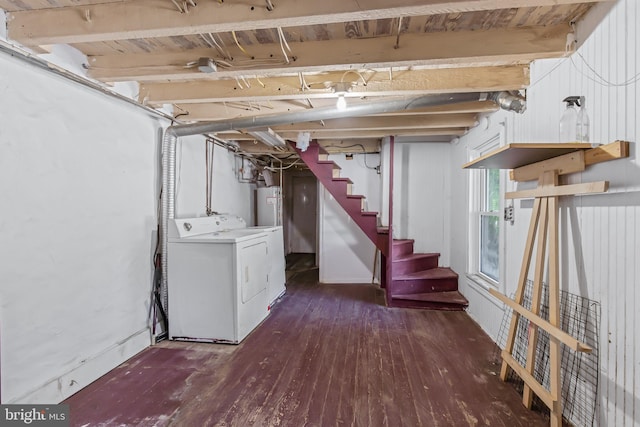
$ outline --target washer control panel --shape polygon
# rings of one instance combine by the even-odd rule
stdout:
[[[211,233],[217,233],[226,231],[239,229],[247,227],[244,219],[236,215],[222,214],[207,217],[185,218],[174,219],[169,221],[168,238],[182,238]]]

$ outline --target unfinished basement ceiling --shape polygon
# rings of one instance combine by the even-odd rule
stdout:
[[[207,121],[298,111],[335,105],[339,91],[344,90],[348,105],[392,97],[456,92],[515,91],[525,89],[529,83],[529,63],[536,59],[566,56],[568,35],[575,30],[571,24],[579,21],[598,1],[558,0],[402,0],[386,1],[326,0],[322,2],[293,0],[225,0],[129,0],[113,2],[98,0],[0,0],[0,8],[7,10],[8,38],[43,52],[52,44],[69,44],[87,55],[88,75],[102,82],[136,81],[140,84],[139,101],[150,106],[173,104],[175,116],[183,122]],[[475,102],[387,114],[283,125],[272,128],[282,137],[295,140],[299,132],[308,132],[323,145],[340,146],[359,144],[376,152],[381,138],[389,134],[442,142],[464,134],[477,123],[479,114],[497,110],[497,105],[488,102]],[[274,151],[243,132],[226,132],[216,135],[221,139],[238,141],[247,152]]]

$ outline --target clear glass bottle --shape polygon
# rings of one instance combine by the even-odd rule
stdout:
[[[581,96],[579,100],[579,104],[580,108],[578,112],[576,127],[576,140],[579,142],[585,142],[585,143],[590,141],[590,122],[588,114],[585,105],[585,97]]]
[[[580,100],[580,96],[569,96],[562,101],[566,103],[566,108],[562,115],[559,126],[559,138],[560,142],[575,142],[577,138],[576,130],[577,132],[578,114],[578,105]]]

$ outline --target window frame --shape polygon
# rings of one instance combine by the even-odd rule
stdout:
[[[479,275],[482,279],[491,283],[494,287],[498,287],[501,275],[500,268],[500,224],[499,220],[500,216],[500,208],[501,200],[500,171],[496,169],[481,169],[480,172],[479,182],[477,184],[480,190],[479,205],[477,213],[477,230],[476,243],[474,248],[477,256],[475,274]],[[482,266],[482,248],[483,238],[482,234],[483,228],[483,218],[498,218],[498,268],[497,277],[493,277],[487,272],[483,271]],[[488,179],[490,171],[498,171],[498,192],[499,196],[498,205],[495,210],[491,210],[489,203]]]
[[[487,290],[492,288],[504,292],[505,262],[505,225],[501,218],[501,214],[504,210],[505,203],[504,198],[504,193],[506,182],[506,171],[499,169],[499,205],[496,211],[486,210],[487,190],[486,181],[489,169],[474,169],[470,171],[468,191],[469,203],[467,276],[476,283]],[[498,217],[498,281],[481,271],[481,234],[481,222],[483,217]],[[505,144],[504,135],[504,127],[501,127],[500,131],[474,146],[469,146],[469,160],[473,160]]]

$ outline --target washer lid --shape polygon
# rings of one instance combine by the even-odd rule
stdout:
[[[240,229],[236,230],[230,230],[210,233],[206,233],[188,237],[180,238],[170,238],[168,242],[191,243],[236,243],[243,242],[254,239],[261,239],[267,236],[268,232],[257,230]]]
[[[246,224],[244,219],[236,215],[221,214],[206,217],[190,218],[182,218],[170,220],[169,223],[168,237],[173,239],[178,238],[186,238],[199,235],[238,229],[246,229]]]

